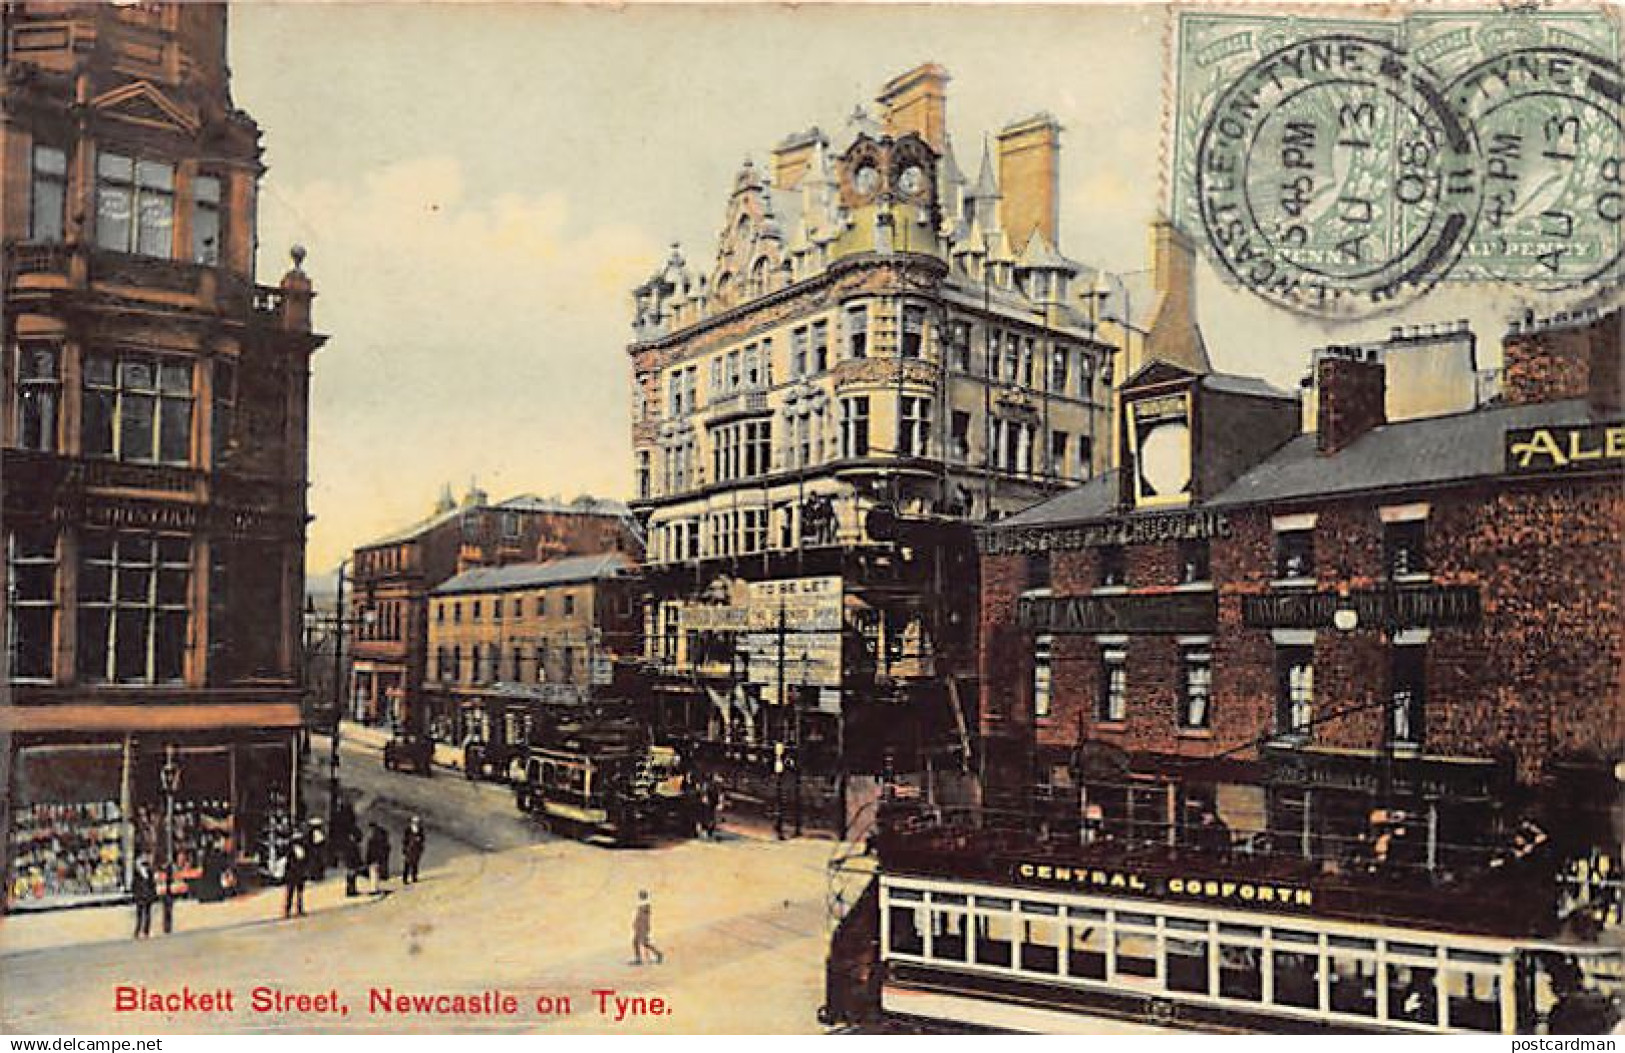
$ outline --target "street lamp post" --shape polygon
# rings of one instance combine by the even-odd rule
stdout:
[[[160,789],[163,795],[165,818],[165,883],[162,916],[162,929],[165,934],[172,932],[173,927],[175,847],[175,800],[180,780],[180,767],[175,755],[175,748],[173,744],[166,747],[166,757],[160,772]]]
[[[343,665],[345,564],[349,561],[341,561],[338,569],[336,605],[334,623],[334,680],[328,775],[329,804],[328,815],[328,829],[330,838],[337,829],[338,806],[341,792],[339,776],[340,762],[340,736],[345,680]]]

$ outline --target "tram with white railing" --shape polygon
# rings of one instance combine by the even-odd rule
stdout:
[[[1169,1028],[1220,1031],[1448,1033],[1569,1033],[1607,1029],[1616,1021],[1625,972],[1619,947],[1453,934],[1207,905],[887,873],[880,880],[881,1009],[890,1017],[968,1028],[1061,1033],[1099,1031],[1105,1018]]]

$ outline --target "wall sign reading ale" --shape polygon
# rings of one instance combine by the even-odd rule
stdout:
[[[1614,423],[1508,429],[1505,439],[1505,469],[1513,474],[1584,469],[1604,465],[1625,465],[1625,423]]]

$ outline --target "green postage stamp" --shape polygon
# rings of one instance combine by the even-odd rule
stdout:
[[[1411,299],[1440,281],[1513,283],[1544,292],[1593,291],[1615,283],[1621,274],[1622,141],[1619,25],[1600,11],[1457,9],[1386,18],[1187,11],[1176,22],[1171,152],[1174,221],[1204,245],[1223,275],[1275,303],[1311,314],[1348,317],[1377,313]]]

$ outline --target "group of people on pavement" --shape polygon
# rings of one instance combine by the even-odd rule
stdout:
[[[311,821],[295,832],[288,845],[282,869],[283,892],[282,917],[304,916],[306,885],[323,878],[329,865],[343,865],[345,872],[345,891],[347,898],[362,895],[359,885],[363,876],[368,877],[370,894],[381,895],[390,876],[392,845],[388,831],[378,821],[370,822],[365,840],[352,803],[342,799],[335,810],[330,838],[319,821]],[[130,892],[135,909],[134,939],[150,938],[153,908],[160,888],[151,861],[145,855],[136,860]],[[416,884],[420,879],[420,869],[427,837],[420,817],[413,815],[402,837],[402,884]]]

